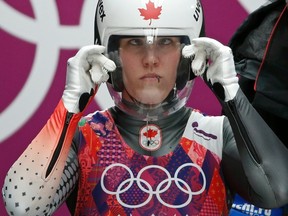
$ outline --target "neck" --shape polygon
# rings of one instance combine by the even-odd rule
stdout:
[[[125,141],[132,149],[140,154],[145,155],[159,157],[157,156],[162,156],[171,152],[178,146],[180,138],[182,137],[184,131],[191,112],[191,110],[185,107],[170,115],[157,120],[151,121],[147,121],[138,119],[133,116],[122,111],[118,107],[114,107],[109,109],[109,113],[110,112],[121,135]],[[152,125],[160,129],[162,134],[161,139],[161,145],[157,150],[143,148],[140,142],[141,138],[141,131],[146,127],[150,128]]]

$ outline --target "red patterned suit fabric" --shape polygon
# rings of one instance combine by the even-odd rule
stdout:
[[[159,157],[152,157],[139,154],[130,148],[125,142],[117,129],[111,116],[107,111],[95,113],[82,119],[79,124],[80,130],[81,141],[79,149],[79,158],[81,171],[77,204],[76,211],[76,215],[113,215],[122,216],[126,215],[137,216],[165,215],[170,216],[195,215],[212,216],[226,215],[227,213],[225,186],[220,174],[220,163],[221,159],[215,154],[196,141],[183,137],[174,151],[166,155]]]

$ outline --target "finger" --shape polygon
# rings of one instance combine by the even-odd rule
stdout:
[[[105,47],[100,45],[88,45],[83,47],[78,51],[77,56],[81,57],[79,58],[84,58],[88,59],[89,57],[90,56],[94,54],[100,54],[104,52],[105,51]]]
[[[198,76],[202,75],[205,71],[206,65],[206,61],[207,55],[203,46],[199,46],[194,44],[190,45],[185,46],[182,50],[182,54],[185,58],[189,58],[190,57],[192,61],[192,63],[191,65],[193,73],[197,76]]]
[[[101,54],[95,54],[91,56],[89,56],[89,60],[91,65],[91,69],[89,71],[91,75],[91,78],[93,82],[98,84],[102,82],[106,82],[107,81],[109,77],[108,72],[111,72],[115,70],[116,69],[116,65],[113,61]]]
[[[198,47],[203,47],[207,50],[214,50],[218,49],[218,48],[223,46],[220,42],[214,39],[206,37],[201,37],[199,38],[194,38],[191,42],[192,45],[193,43],[196,47],[200,46]]]
[[[187,45],[185,46],[184,46],[182,50],[182,54],[184,58],[194,58],[195,52],[195,46],[193,45]]]
[[[92,61],[96,58],[96,56],[102,55],[101,52],[102,54],[105,50],[105,48],[104,46],[94,45],[88,45],[90,46],[85,46],[81,48],[73,58],[71,58],[71,61],[73,61],[75,65],[79,65],[79,66],[83,67],[84,71],[86,71],[90,69],[92,65]],[[95,56],[93,58],[93,55],[97,55]]]
[[[99,84],[103,82],[106,82],[109,78],[108,71],[104,69],[103,71],[103,67],[102,67],[98,64],[94,64],[89,71],[91,75],[91,78],[94,83]]]
[[[95,65],[98,65],[103,69],[107,71],[114,71],[116,68],[116,64],[111,60],[105,56],[101,54],[96,54],[92,56],[90,56],[90,60],[89,60],[92,67]]]
[[[206,65],[206,52],[202,49],[200,49],[195,55],[194,60],[193,60],[191,65],[193,73],[197,76],[201,76],[205,71]]]

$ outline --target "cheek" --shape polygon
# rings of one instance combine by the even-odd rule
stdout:
[[[126,76],[130,76],[134,74],[135,74],[134,71],[137,72],[136,68],[137,69],[139,69],[140,65],[139,64],[139,56],[138,58],[134,55],[129,54],[125,53],[122,53],[122,55],[120,55],[120,59],[121,63],[122,71],[125,71],[126,75]]]
[[[169,78],[170,76],[170,80],[168,80],[172,83],[175,83],[177,76],[178,67],[179,61],[178,59],[180,58],[179,55],[175,55],[174,57],[167,59],[167,61],[165,63],[167,69],[166,71],[168,72],[166,72]]]
[[[125,64],[122,63],[121,68],[122,66],[122,76],[124,84],[128,82],[129,83],[133,83],[133,79],[135,79],[136,72],[138,67],[134,66],[134,64],[133,63],[129,63],[129,61],[125,61]]]
[[[136,73],[137,71],[137,67],[135,68],[131,66],[127,67],[123,66],[122,69],[122,76],[124,85],[126,86],[127,83],[129,83],[129,85],[133,85],[133,84],[137,78],[135,77],[137,77]]]

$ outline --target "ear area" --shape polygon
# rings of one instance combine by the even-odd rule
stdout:
[[[191,58],[186,58],[182,55],[181,54],[179,64],[177,69],[177,73],[176,86],[177,90],[182,90],[185,86],[187,82],[187,81],[191,80],[195,78],[195,76],[192,70],[191,65],[192,61]],[[182,50],[185,45],[186,44],[181,44],[181,52],[182,54]]]
[[[114,90],[118,92],[122,92],[124,88],[123,80],[122,75],[122,70],[121,63],[118,51],[110,51],[108,55],[109,59],[111,59],[116,64],[116,68],[113,72],[109,72],[109,78],[107,82],[111,83]]]

